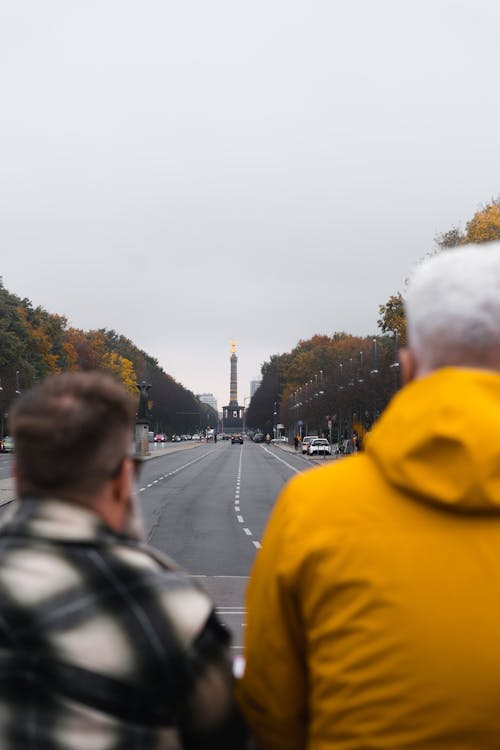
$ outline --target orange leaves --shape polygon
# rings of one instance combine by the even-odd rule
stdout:
[[[466,227],[466,242],[471,243],[481,243],[488,242],[500,239],[500,206],[497,200],[485,207],[480,211],[478,211],[468,223]]]
[[[133,362],[118,352],[112,345],[112,338],[104,330],[95,330],[86,332],[78,329],[68,329],[67,334],[67,344],[75,354],[74,369],[104,369],[109,371],[121,380],[129,391],[135,395],[137,379]]]

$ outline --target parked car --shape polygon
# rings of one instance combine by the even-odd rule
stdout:
[[[275,444],[276,443],[287,443],[288,441],[287,437],[283,436],[278,436],[280,437],[274,438],[271,441],[271,443]]]
[[[192,435],[192,440],[199,440],[201,439],[199,434],[196,433]]]
[[[240,443],[238,444],[243,444],[243,439],[242,435],[231,435],[231,444]]]
[[[302,439],[301,444],[301,446],[302,454],[306,454],[308,450],[308,446],[311,441],[317,438],[317,436],[306,436]]]
[[[308,455],[323,454],[321,455],[330,454],[331,456],[331,447],[327,439],[323,438],[315,438],[309,442],[307,452]]]
[[[2,452],[14,452],[15,447],[14,444],[14,440],[13,438],[9,436],[5,436],[2,440]]]
[[[254,442],[259,443],[264,442],[264,434],[262,433],[255,433],[253,439]]]
[[[162,443],[167,441],[167,438],[165,434],[159,433],[154,436],[154,442],[158,443]]]

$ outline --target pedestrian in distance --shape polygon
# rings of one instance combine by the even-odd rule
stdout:
[[[299,443],[299,439],[297,435],[295,435],[294,438],[294,446],[296,452],[298,449]]]
[[[247,733],[235,707],[228,631],[219,620],[206,593],[166,557],[145,544],[138,504],[137,475],[140,465],[131,451],[135,405],[122,385],[104,373],[90,372],[55,375],[22,396],[9,415],[16,444],[16,508],[0,529],[0,747],[4,750],[74,750],[82,748],[133,748],[137,750],[179,750],[183,748],[243,748]]]
[[[245,715],[263,750],[474,750],[500,747],[500,648],[500,610],[497,606],[500,572],[500,243],[451,249],[423,262],[411,277],[405,299],[409,345],[399,356],[403,386],[366,439],[361,453],[292,478],[277,500],[251,574],[247,596],[246,671],[237,693]]]

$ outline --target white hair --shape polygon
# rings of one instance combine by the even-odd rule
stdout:
[[[499,370],[500,366],[500,241],[483,245],[470,245],[441,252],[419,265],[410,279],[405,299],[409,345],[413,350],[420,369],[424,372],[447,366],[467,366]]]

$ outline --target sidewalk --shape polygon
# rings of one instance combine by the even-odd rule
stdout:
[[[9,503],[13,501],[15,498],[14,482],[13,478],[9,478],[0,480],[0,507]]]

